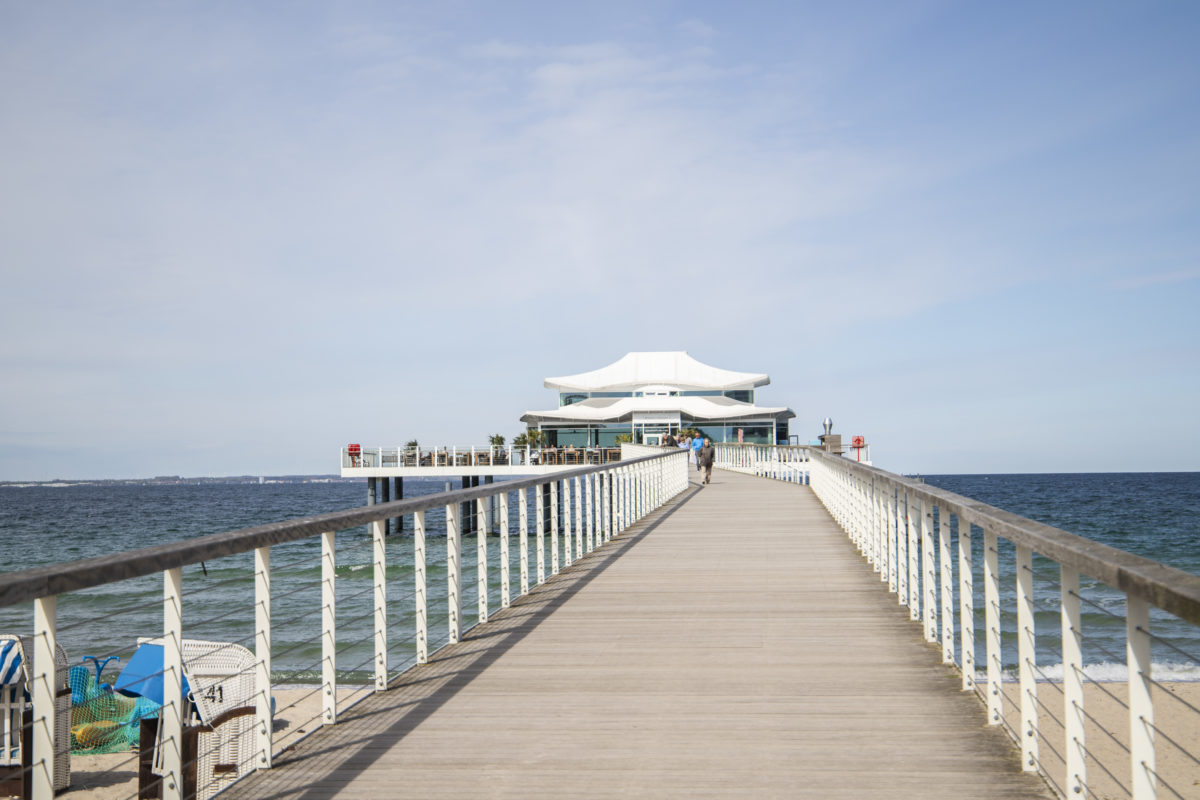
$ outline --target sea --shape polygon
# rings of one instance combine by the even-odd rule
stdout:
[[[362,506],[367,500],[365,481],[295,480],[261,482],[29,484],[0,486],[0,573],[109,554],[272,522]],[[1195,574],[1200,574],[1200,473],[926,475],[925,482]],[[58,635],[72,665],[113,657],[102,678],[111,681],[142,638],[162,633],[162,579],[151,576],[61,596],[58,605]],[[274,547],[272,554],[272,681],[278,685],[307,685],[319,680],[321,651],[319,544],[315,540]],[[185,637],[237,642],[253,650],[252,558],[248,554],[184,568]],[[369,683],[373,656],[371,543],[368,531],[363,526],[337,534],[338,682],[348,684]],[[1084,657],[1089,677],[1098,681],[1125,680],[1124,596],[1084,577]],[[389,663],[395,673],[415,662],[411,520],[388,538],[389,618]],[[1200,629],[1156,610],[1152,616],[1154,676],[1162,680],[1200,681]],[[1035,563],[1039,668],[1045,680],[1062,679],[1056,564],[1039,558]],[[435,509],[427,514],[429,650],[448,640],[444,515]],[[463,537],[463,627],[476,624],[475,533]],[[32,628],[31,606],[0,608],[0,633],[28,633]],[[486,536],[490,566],[487,593],[490,610],[500,608],[498,537]],[[1000,545],[1004,608],[1012,610],[1015,581],[1012,548]],[[1016,664],[1015,616],[1005,611],[1003,659],[1010,678]],[[452,489],[444,479],[408,479],[403,487],[408,498]],[[513,595],[518,591],[519,557],[514,534],[510,555]],[[984,631],[982,585],[976,585],[976,631]],[[975,564],[982,564],[982,536],[975,536]],[[982,632],[977,641],[976,664],[984,665]],[[531,584],[537,579],[531,545]],[[510,530],[518,530],[513,501]]]

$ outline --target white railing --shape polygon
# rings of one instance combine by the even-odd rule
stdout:
[[[255,740],[246,762],[235,765],[237,772],[269,768],[279,745],[272,735],[272,668],[283,654],[277,643],[285,628],[297,633],[291,648],[318,650],[320,725],[336,724],[340,710],[373,692],[385,691],[398,672],[391,667],[401,650],[405,665],[427,663],[431,648],[430,613],[444,612],[445,643],[457,643],[470,624],[487,622],[491,594],[504,609],[513,600],[511,566],[517,561],[519,596],[607,542],[688,487],[686,452],[656,450],[623,461],[331,513],[0,576],[0,611],[31,607],[33,655],[29,678],[32,700],[32,748],[22,754],[37,800],[54,797],[52,766],[62,732],[55,729],[55,695],[61,693],[53,656],[60,641],[56,610],[61,601],[89,602],[93,588],[146,580],[162,575],[162,678],[164,685],[157,756],[163,800],[180,799],[194,762],[184,762],[185,732],[191,718],[181,685],[187,672],[185,632],[194,635],[193,615],[229,639],[250,631],[240,640],[253,648],[253,699],[235,713],[254,716],[246,731]],[[484,524],[476,536],[475,611],[464,605],[466,568],[460,503],[473,503]],[[183,569],[192,565],[221,578],[214,588],[221,602],[237,604],[241,612],[213,611],[211,593],[186,590]],[[395,638],[394,610],[399,589],[387,575],[398,567],[411,570],[411,593],[403,597],[410,634]],[[363,658],[350,672],[364,666],[368,684],[348,699],[338,693],[348,671],[342,657],[357,650]],[[395,558],[398,537],[385,536],[389,519],[411,517],[412,549]],[[487,514],[494,502],[499,507],[499,559],[489,552]],[[94,636],[112,629],[120,613],[146,613],[138,601],[129,600],[123,612],[95,620]],[[445,570],[445,604],[431,602],[430,568]],[[343,584],[369,565],[370,585],[349,594]],[[272,607],[286,604],[302,607],[286,620],[272,618]],[[444,547],[430,548],[438,517],[443,519]],[[511,507],[515,500],[516,553],[510,552]],[[351,549],[369,562],[362,564],[344,560]],[[536,573],[530,574],[530,539],[535,549]],[[272,550],[288,559],[272,567]],[[128,640],[147,631],[127,631]],[[291,580],[292,573],[317,577]]]
[[[340,452],[341,468],[371,468],[428,467],[441,468],[461,466],[476,467],[580,466],[613,463],[621,459],[621,446],[603,447],[562,447],[505,445],[501,446],[467,446],[371,448],[343,446]]]
[[[985,705],[988,724],[1002,726],[1019,746],[1023,770],[1039,772],[1061,797],[1197,797],[1200,785],[1200,751],[1194,735],[1200,724],[1195,696],[1152,675],[1152,649],[1184,659],[1187,668],[1200,667],[1200,657],[1175,644],[1182,632],[1194,643],[1200,623],[1200,577],[1083,538],[955,494],[812,448],[735,445],[717,445],[717,467],[798,482],[807,474],[813,491],[922,630],[926,641],[939,648],[944,663],[958,668],[963,689],[977,693]],[[1085,620],[1119,618],[1127,641],[1124,654],[1110,653],[1085,637]],[[1126,685],[1107,683],[1090,674],[1083,657],[1086,645],[1126,665]],[[1061,679],[1038,664],[1038,648],[1051,648],[1060,639]],[[978,668],[976,636],[982,627],[984,666]],[[1102,713],[1091,704],[1098,701],[1121,710]],[[1005,685],[1006,674],[1015,666],[1016,680]],[[1124,613],[1112,610],[1123,601]]]

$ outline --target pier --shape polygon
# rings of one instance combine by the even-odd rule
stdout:
[[[32,797],[49,800],[63,777],[62,681],[52,656],[65,640],[55,623],[58,597],[148,576],[162,575],[161,659],[162,707],[132,760],[144,763],[129,796],[210,797],[510,796],[1045,797],[1196,797],[1200,779],[1193,737],[1197,698],[1155,678],[1150,654],[1170,642],[1170,629],[1200,624],[1200,578],[898,475],[814,448],[719,443],[713,484],[701,488],[685,451],[626,444],[620,459],[193,539],[116,555],[0,576],[0,606],[33,604],[21,767]],[[1128,682],[1101,690],[1122,704],[1115,717],[1101,712],[1082,655],[1090,606],[1121,609],[1127,632]],[[317,709],[299,732],[275,730],[274,675],[296,647],[317,647]],[[188,649],[197,617],[246,655],[248,666],[226,679],[201,676]],[[203,620],[204,594],[182,570],[205,563],[246,598],[244,615]],[[1061,631],[1062,677],[1047,676],[1037,656],[1039,636]],[[496,523],[467,535],[463,503]],[[286,617],[275,610],[284,599],[309,609]],[[225,704],[205,716],[198,694]],[[410,533],[387,535],[399,518]]]
[[[787,484],[721,471],[706,488],[696,483],[606,547],[572,566],[369,699],[352,708],[328,734],[304,743],[265,771],[232,787],[230,798],[427,797],[823,797],[1026,798],[1051,797],[1041,779],[1021,771],[1004,734],[983,724],[982,710],[928,647],[812,493]]]

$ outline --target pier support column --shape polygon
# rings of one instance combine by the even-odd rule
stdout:
[[[378,501],[381,503],[386,503],[390,501],[390,480],[386,477],[379,480],[378,493],[379,494]],[[387,535],[391,533],[392,520],[385,520],[383,534]]]
[[[460,502],[460,508],[461,532],[466,533],[471,532],[474,528],[473,524],[474,520],[474,503],[468,501]],[[470,475],[461,477],[461,489],[467,489],[472,487]]]
[[[367,490],[368,495],[367,500],[367,505],[371,506],[376,504],[377,500],[377,479],[373,477],[369,477],[367,480]]]
[[[394,480],[394,490],[393,495],[395,500],[402,500],[404,496],[403,491],[403,477],[396,477]],[[396,518],[396,532],[401,532],[404,528],[404,517],[401,516]]]
[[[496,495],[488,496],[485,506],[481,528],[485,534],[496,533]],[[490,485],[494,483],[494,476],[488,475],[483,478],[484,485]]]

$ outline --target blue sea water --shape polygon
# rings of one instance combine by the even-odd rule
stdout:
[[[927,483],[1093,540],[1195,574],[1200,574],[1200,473],[1089,473],[1077,474],[927,475]],[[1098,680],[1125,680],[1125,651],[1124,594],[1081,575],[1084,662],[1091,677]],[[1157,609],[1151,609],[1152,655],[1155,676],[1162,679],[1200,680],[1200,629]],[[1038,636],[1037,662],[1047,678],[1061,677],[1061,626],[1057,564],[1035,555],[1035,625]],[[1002,608],[1015,609],[1015,554],[1011,545],[1002,541],[999,547]],[[1003,658],[1006,669],[1016,669],[1016,617],[1006,612],[1002,618]],[[984,631],[982,581],[975,586],[976,631]],[[980,564],[983,557],[981,536],[975,531],[973,563]],[[977,641],[976,664],[984,665],[982,632]]]
[[[366,503],[365,481],[315,483],[135,485],[0,486],[0,573],[86,558],[265,523],[344,509]],[[1200,473],[1103,474],[925,476],[929,483],[1196,574],[1200,573]],[[60,597],[58,609],[59,637],[74,664],[82,655],[131,654],[137,638],[161,633],[162,578],[147,577]],[[273,548],[273,679],[284,684],[311,682],[319,675],[320,577],[316,540]],[[185,629],[187,637],[241,642],[252,648],[253,623],[251,557],[247,554],[184,569]],[[370,540],[365,527],[338,533],[339,667],[346,682],[365,681],[372,657],[372,578]],[[1095,679],[1120,679],[1124,676],[1123,596],[1085,579],[1085,658]],[[389,537],[389,651],[393,669],[402,669],[415,659],[413,606],[412,529]],[[1155,643],[1155,673],[1162,678],[1200,680],[1200,630],[1156,611],[1151,626],[1170,645]],[[428,512],[429,637],[431,650],[447,639],[444,519],[440,510]],[[1055,564],[1038,562],[1038,663],[1051,679],[1061,673]],[[475,535],[464,535],[463,624],[475,623]],[[0,608],[0,632],[28,632],[33,612],[26,607]],[[500,608],[498,539],[487,536],[490,579],[487,592],[491,609]],[[445,480],[405,480],[405,494],[412,498],[445,490]],[[1014,580],[1011,547],[1001,546],[1001,572],[1009,610]],[[1004,663],[1011,668],[1016,662],[1015,620],[1005,614]],[[509,561],[515,595],[518,572],[515,535]],[[983,631],[981,586],[976,587],[976,630]],[[981,537],[976,536],[976,564],[982,562]],[[516,532],[516,500],[511,503],[512,531]],[[981,635],[976,658],[983,664]]]

